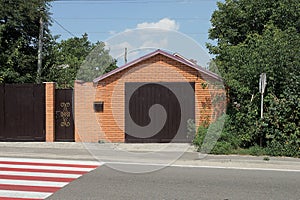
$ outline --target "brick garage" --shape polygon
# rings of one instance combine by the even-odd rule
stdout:
[[[152,84],[161,85],[167,84],[175,88],[182,83],[187,83],[192,84],[193,92],[190,96],[193,102],[193,117],[196,125],[198,126],[204,121],[210,122],[215,119],[217,114],[213,108],[213,96],[217,93],[223,93],[223,89],[213,87],[214,83],[221,83],[221,77],[196,65],[192,62],[176,54],[171,54],[161,50],[156,50],[109,73],[95,79],[93,83],[87,83],[75,81],[74,95],[75,105],[75,141],[96,142],[102,141],[109,142],[130,142],[126,129],[128,130],[128,120],[125,113],[128,113],[126,98],[126,94],[129,90],[129,85],[135,83],[138,85]],[[159,138],[145,138],[142,140],[131,140],[134,142],[170,142],[170,138],[165,138],[162,133]],[[103,103],[103,111],[99,112],[95,112],[93,105],[96,101]],[[180,142],[185,142],[181,139]]]

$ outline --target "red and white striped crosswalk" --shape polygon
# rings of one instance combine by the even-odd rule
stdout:
[[[16,158],[15,158],[0,157],[0,200],[29,200],[44,199],[51,195],[72,181],[89,172],[101,165],[101,163],[94,161],[59,160],[45,159]]]

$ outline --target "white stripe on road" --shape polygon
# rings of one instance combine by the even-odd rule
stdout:
[[[128,162],[106,162],[103,164],[107,164],[126,165],[132,165],[151,166],[172,167],[194,168],[198,168],[217,169],[230,169],[243,170],[270,171],[290,172],[300,172],[300,169],[293,169],[275,168],[258,168],[252,167],[254,168],[246,167],[242,167],[224,166],[217,166],[199,165],[188,165],[170,164],[152,163],[146,163]]]
[[[205,166],[189,165],[171,165],[171,167],[182,167],[199,168],[203,168],[220,169],[229,169],[246,170],[263,171],[273,171],[290,172],[300,172],[300,169],[289,169],[273,168],[258,168],[252,167],[254,168],[244,167],[233,167],[217,166]]]
[[[64,160],[42,159],[18,158],[0,157],[0,162],[3,161],[3,163],[0,163],[0,168],[7,168],[2,171],[0,169],[0,176],[4,177],[0,179],[0,184],[4,186],[0,191],[0,199],[7,198],[17,198],[40,199],[44,199],[48,197],[54,193],[52,192],[39,192],[40,188],[38,187],[50,187],[49,190],[44,191],[52,191],[51,187],[61,188],[69,184],[69,181],[62,182],[58,181],[55,181],[55,178],[69,178],[74,179],[78,178],[82,176],[82,174],[75,174],[75,171],[80,171],[84,173],[91,171],[95,169],[103,163],[95,161],[73,160]],[[52,177],[54,181],[38,180],[21,180],[23,179],[28,179],[23,177]],[[45,172],[29,172],[28,168],[29,169],[46,170]],[[58,170],[59,173],[51,173],[51,170]],[[13,178],[7,176],[9,176],[21,176]],[[19,186],[28,186],[26,187],[17,187]]]
[[[81,174],[70,174],[54,173],[48,173],[32,172],[26,172],[10,171],[0,171],[0,175],[8,175],[25,176],[33,176],[44,177],[48,177],[65,178],[77,178],[81,176]]]
[[[2,190],[0,190],[0,200],[1,198],[1,197],[14,198],[22,198],[39,199],[44,199],[51,195],[52,195],[52,193],[40,192],[34,192],[18,191]]]
[[[14,185],[31,186],[37,186],[54,187],[62,187],[68,184],[70,182],[60,182],[46,181],[42,181],[24,180],[18,180],[4,179],[0,179],[0,184]]]
[[[32,165],[24,165],[4,164],[0,164],[0,167],[9,168],[27,169],[34,169],[51,170],[59,170],[76,171],[82,171],[87,172],[92,170],[95,168],[89,168],[73,167],[68,167],[52,166],[48,166]]]
[[[58,164],[56,163],[63,164],[72,164],[89,165],[101,165],[102,163],[97,161],[79,160],[81,161],[75,160],[62,160],[48,159],[44,159],[26,158],[18,158],[4,157],[0,157],[0,161],[4,161],[19,162],[26,162],[39,163],[43,163]]]

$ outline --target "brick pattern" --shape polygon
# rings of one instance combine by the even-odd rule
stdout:
[[[92,83],[83,83],[79,81],[75,81],[74,88],[74,113],[75,135],[75,142],[97,142],[103,137],[102,134],[101,128],[98,121],[96,114],[93,109],[93,103],[95,100],[96,89]]]
[[[46,82],[45,85],[45,94],[46,118],[46,142],[53,142],[55,139],[55,115],[54,117],[55,109],[55,83],[51,82]]]
[[[217,118],[213,108],[212,99],[216,90],[214,87],[209,87],[210,78],[205,75],[201,74],[196,70],[179,62],[159,54],[158,54],[117,73],[99,82],[96,86],[91,83],[75,83],[75,111],[76,141],[95,142],[101,141],[112,142],[124,142],[125,136],[124,130],[125,122],[124,116],[125,110],[125,82],[195,82],[195,117],[196,125],[200,125],[203,121],[207,120],[209,122]],[[104,101],[104,112],[96,113],[93,110],[93,101]]]

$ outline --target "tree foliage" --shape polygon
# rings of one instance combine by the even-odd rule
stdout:
[[[257,144],[259,144],[260,138],[263,138],[263,144],[277,155],[299,156],[300,138],[300,96],[299,98],[300,88],[300,0],[227,0],[223,3],[218,3],[218,9],[213,14],[211,20],[213,27],[209,31],[209,37],[216,40],[217,45],[207,45],[211,53],[216,55],[214,60],[228,87],[230,102],[228,109],[228,122],[225,129],[240,138],[240,146],[247,147]],[[267,89],[265,94],[264,109],[264,119],[260,121],[260,94],[258,90],[258,85],[259,75],[264,71],[267,75]]]
[[[221,44],[236,45],[246,40],[249,34],[262,34],[268,24],[272,24],[276,27],[283,31],[289,28],[294,27],[299,34],[300,28],[300,16],[299,0],[226,0],[225,3],[217,2],[218,8],[212,15],[211,22],[213,27],[209,31],[209,39],[218,39],[218,48],[214,49],[214,54],[219,54],[218,49],[222,47]]]
[[[98,42],[94,44],[88,40],[88,35],[84,34],[81,38],[78,37],[70,38],[66,40],[62,40],[59,42],[54,42],[51,49],[48,61],[45,65],[44,72],[44,76],[46,81],[51,81],[56,82],[59,88],[72,88],[74,83],[74,79],[78,79],[86,81],[91,81],[95,78],[99,76],[116,68],[116,61],[109,55],[109,51],[104,48],[105,46],[103,42]]]
[[[93,49],[83,62],[77,74],[77,79],[85,81],[92,81],[97,77],[102,75],[116,68],[117,68],[116,63],[116,59],[112,58],[109,54],[109,50],[105,49],[105,45],[104,42],[100,42],[96,43]]]
[[[35,81],[37,61],[37,54],[39,30],[39,21],[42,16],[44,23],[44,36],[47,41],[51,36],[47,27],[50,23],[49,16],[49,7],[48,0],[30,0],[26,1],[22,0],[0,0],[0,82],[33,82]]]
[[[92,43],[88,40],[88,36],[85,34],[80,38],[78,37],[70,38],[66,40],[61,40],[59,43],[55,40],[52,44],[44,66],[43,75],[45,80],[55,82],[57,83],[57,87],[62,88],[72,88],[76,77],[77,71],[87,55],[90,53],[93,47]]]
[[[51,19],[49,11],[51,0],[0,0],[0,82],[9,83],[16,83],[35,82],[37,74],[37,65],[38,43],[40,24],[40,18],[43,18],[43,27],[44,31],[42,57],[43,62],[42,69],[42,75],[41,80],[46,81],[57,82],[59,88],[68,88],[73,87],[74,80],[77,78],[78,70],[82,68],[90,69],[84,73],[90,74],[89,77],[96,76],[116,68],[116,61],[109,56],[109,51],[104,50],[104,42],[99,42],[94,44],[89,41],[86,33],[81,37],[76,37],[65,40],[58,41],[59,36],[53,36],[50,32],[48,28],[51,24]],[[102,54],[101,59],[99,56],[88,66],[82,66],[86,58],[91,52],[95,52],[95,50]],[[107,63],[112,63],[103,71],[97,69],[102,68]],[[82,71],[78,74],[85,75]]]

